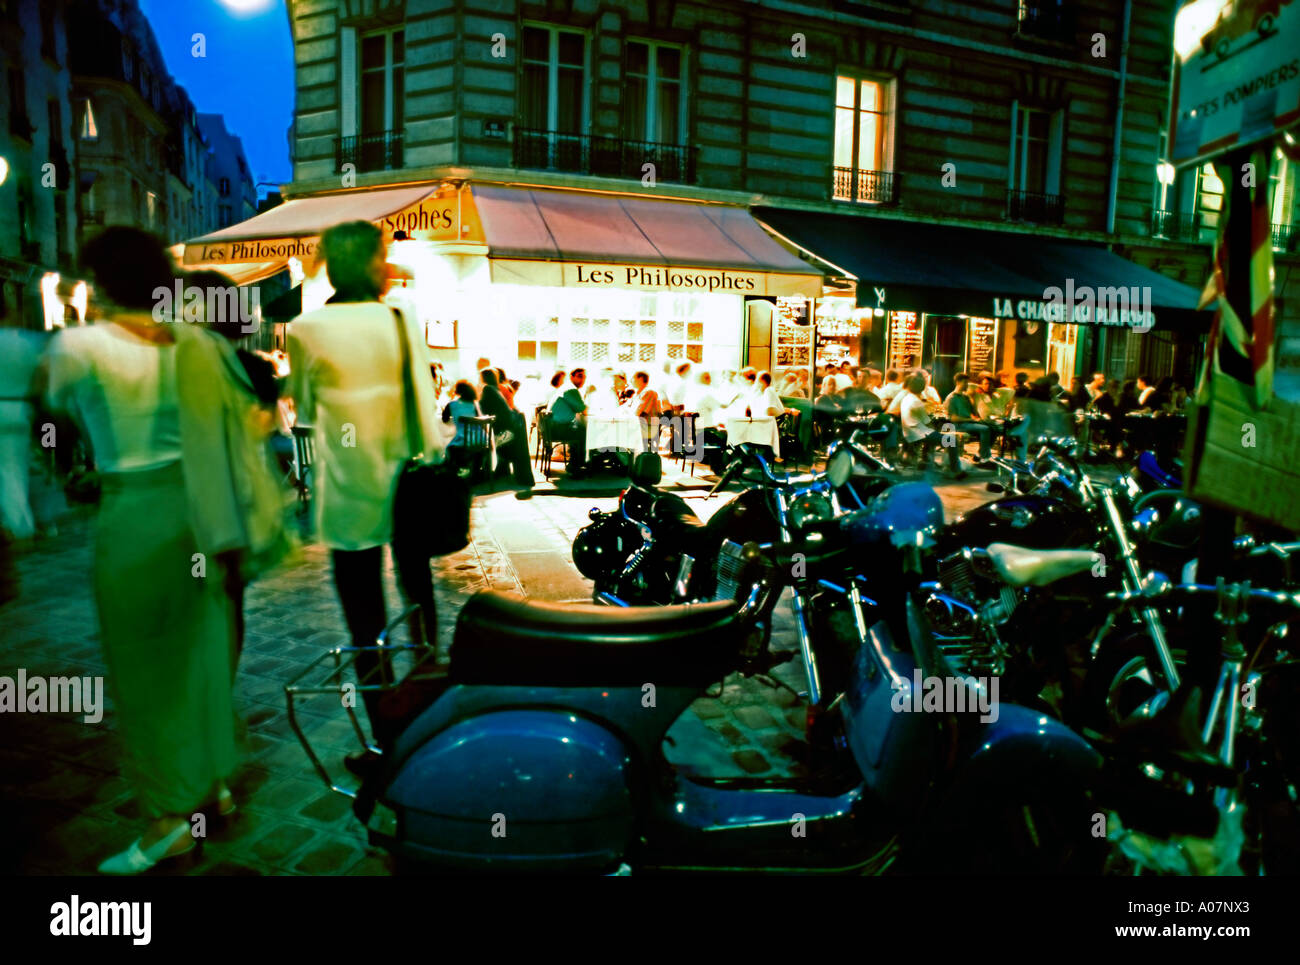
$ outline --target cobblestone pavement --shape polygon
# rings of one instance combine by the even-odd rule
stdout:
[[[248,630],[236,690],[243,760],[231,784],[240,808],[224,827],[212,826],[201,850],[152,874],[386,874],[389,866],[381,852],[369,848],[346,798],[325,788],[289,727],[283,686],[324,651],[347,642],[324,547],[308,544],[300,561],[249,588],[246,604]],[[118,747],[110,699],[102,722],[87,724],[79,716],[55,714],[0,715],[0,873],[93,874],[97,861],[129,844],[143,826],[130,790],[118,772]],[[483,588],[510,590],[550,601],[590,600],[590,585],[573,567],[568,548],[590,509],[615,506],[620,482],[580,489],[562,481],[540,484],[532,499],[518,500],[510,491],[476,498],[472,545],[435,563],[440,647],[449,646],[456,613],[469,595]],[[60,520],[59,533],[33,544],[18,559],[22,595],[0,608],[0,675],[95,676],[104,674],[89,579],[92,548],[90,513],[78,508]],[[671,729],[666,754],[680,766],[718,775],[778,774],[799,766],[804,711],[795,693],[805,685],[795,662],[777,670],[788,689],[734,676],[696,703]],[[301,724],[336,779],[347,777],[339,761],[359,747],[338,701],[321,697],[303,703]],[[939,487],[950,515],[988,499],[982,478]],[[711,514],[724,499],[704,500],[701,480],[669,471],[665,483],[678,485],[703,517]],[[783,605],[774,628],[774,646],[794,647],[792,619]],[[399,608],[390,566],[386,576],[391,617]]]

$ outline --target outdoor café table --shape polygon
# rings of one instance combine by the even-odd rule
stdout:
[[[724,422],[727,435],[727,445],[732,446],[748,443],[770,447],[776,457],[780,458],[779,435],[776,418],[771,416],[748,418],[729,418]]]
[[[638,454],[644,447],[644,436],[641,420],[633,416],[621,415],[604,417],[588,417],[586,432],[586,452],[589,459],[593,452],[601,451],[626,450]]]

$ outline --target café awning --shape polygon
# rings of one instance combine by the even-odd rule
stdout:
[[[1139,327],[1201,329],[1208,327],[1210,314],[1196,310],[1199,291],[1096,245],[991,230],[762,207],[753,212],[761,222],[797,246],[813,252],[857,277],[857,305],[942,314],[1046,320]],[[1081,308],[1091,299],[1092,310]],[[1054,304],[1062,314],[1053,315]]]
[[[492,279],[497,282],[594,288],[664,289],[758,295],[821,295],[823,275],[775,240],[746,209],[727,205],[582,191],[475,183],[472,193],[491,261]]]
[[[820,270],[779,243],[742,207],[611,193],[470,182],[455,184],[444,182],[396,188],[360,190],[292,200],[242,223],[186,242],[181,260],[186,268],[212,267],[249,282],[272,274],[292,258],[314,263],[320,235],[327,227],[349,220],[369,220],[380,226],[389,242],[399,230],[410,240],[432,242],[434,254],[486,259],[492,282],[565,287],[767,295],[822,295],[824,277]]]
[[[427,201],[444,187],[439,183],[427,183],[422,185],[394,188],[361,190],[290,200],[248,220],[186,242],[183,259],[186,266],[205,265],[214,266],[257,263],[284,264],[289,258],[312,259],[321,234],[325,229],[346,221],[361,220],[376,222],[407,211],[424,213],[423,225],[426,230],[429,224]],[[420,230],[421,218],[414,216],[403,220],[411,226],[410,234],[415,235]]]

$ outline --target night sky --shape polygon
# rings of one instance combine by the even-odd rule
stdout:
[[[186,89],[199,112],[224,114],[227,128],[242,139],[255,181],[288,182],[291,177],[287,132],[292,120],[294,101],[293,51],[288,16],[282,0],[138,0],[153,28],[169,72]],[[206,58],[193,57],[191,36],[202,32],[206,38]],[[261,187],[260,196],[270,189]]]

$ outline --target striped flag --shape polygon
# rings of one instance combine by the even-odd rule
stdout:
[[[1215,245],[1212,274],[1201,296],[1199,309],[1215,305],[1215,314],[1207,344],[1206,363],[1197,400],[1208,401],[1210,379],[1219,375],[1241,382],[1257,408],[1262,408],[1273,395],[1275,312],[1273,293],[1274,274],[1269,201],[1269,173],[1273,145],[1266,141],[1249,155],[1255,171],[1253,186],[1242,186],[1244,174],[1233,161],[1216,167],[1225,188],[1224,204]]]

